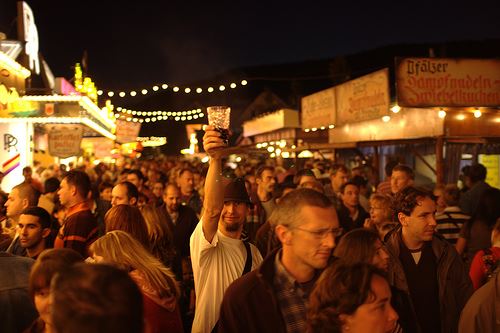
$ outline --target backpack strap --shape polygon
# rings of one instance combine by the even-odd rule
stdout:
[[[249,272],[250,272],[252,265],[252,254],[250,246],[250,243],[246,242],[242,242],[245,246],[247,254],[246,260],[244,268],[242,275],[244,275]]]

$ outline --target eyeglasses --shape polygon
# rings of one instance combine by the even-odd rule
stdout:
[[[335,238],[341,236],[343,232],[343,228],[335,228],[316,230],[312,230],[304,229],[299,227],[295,227],[294,229],[302,231],[308,233],[312,235],[316,238],[318,239],[322,239],[326,238],[329,234],[333,234]]]

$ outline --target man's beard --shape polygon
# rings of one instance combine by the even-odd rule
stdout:
[[[242,225],[242,223],[240,222],[234,222],[230,223],[224,222],[225,227],[226,231],[231,232],[235,232],[239,231]]]

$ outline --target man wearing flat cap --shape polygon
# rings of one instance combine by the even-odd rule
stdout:
[[[192,328],[193,333],[210,332],[216,328],[221,304],[225,290],[232,282],[247,272],[256,268],[261,264],[262,258],[257,248],[251,244],[245,243],[240,239],[243,227],[252,205],[242,179],[235,179],[224,187],[222,177],[222,170],[221,159],[225,145],[218,132],[211,126],[207,126],[203,140],[205,150],[210,156],[209,167],[205,183],[205,196],[202,217],[190,239],[191,258],[195,283],[196,301],[195,315]]]

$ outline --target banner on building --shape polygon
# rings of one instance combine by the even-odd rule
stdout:
[[[436,58],[397,58],[396,63],[396,75],[397,97],[399,106],[412,107],[473,107],[500,106],[500,59],[458,59]]]
[[[336,107],[335,88],[334,87],[303,97],[301,101],[301,120],[302,128],[306,129],[326,127],[336,124]]]
[[[81,143],[83,135],[83,129],[82,125],[75,124],[69,125],[63,125],[57,124],[55,125],[48,126],[49,130],[48,134],[49,142],[49,154],[56,157],[65,158],[80,155],[81,149]]]
[[[116,120],[116,142],[123,143],[136,142],[138,136],[140,131],[141,125],[140,123],[124,121],[125,120]]]

